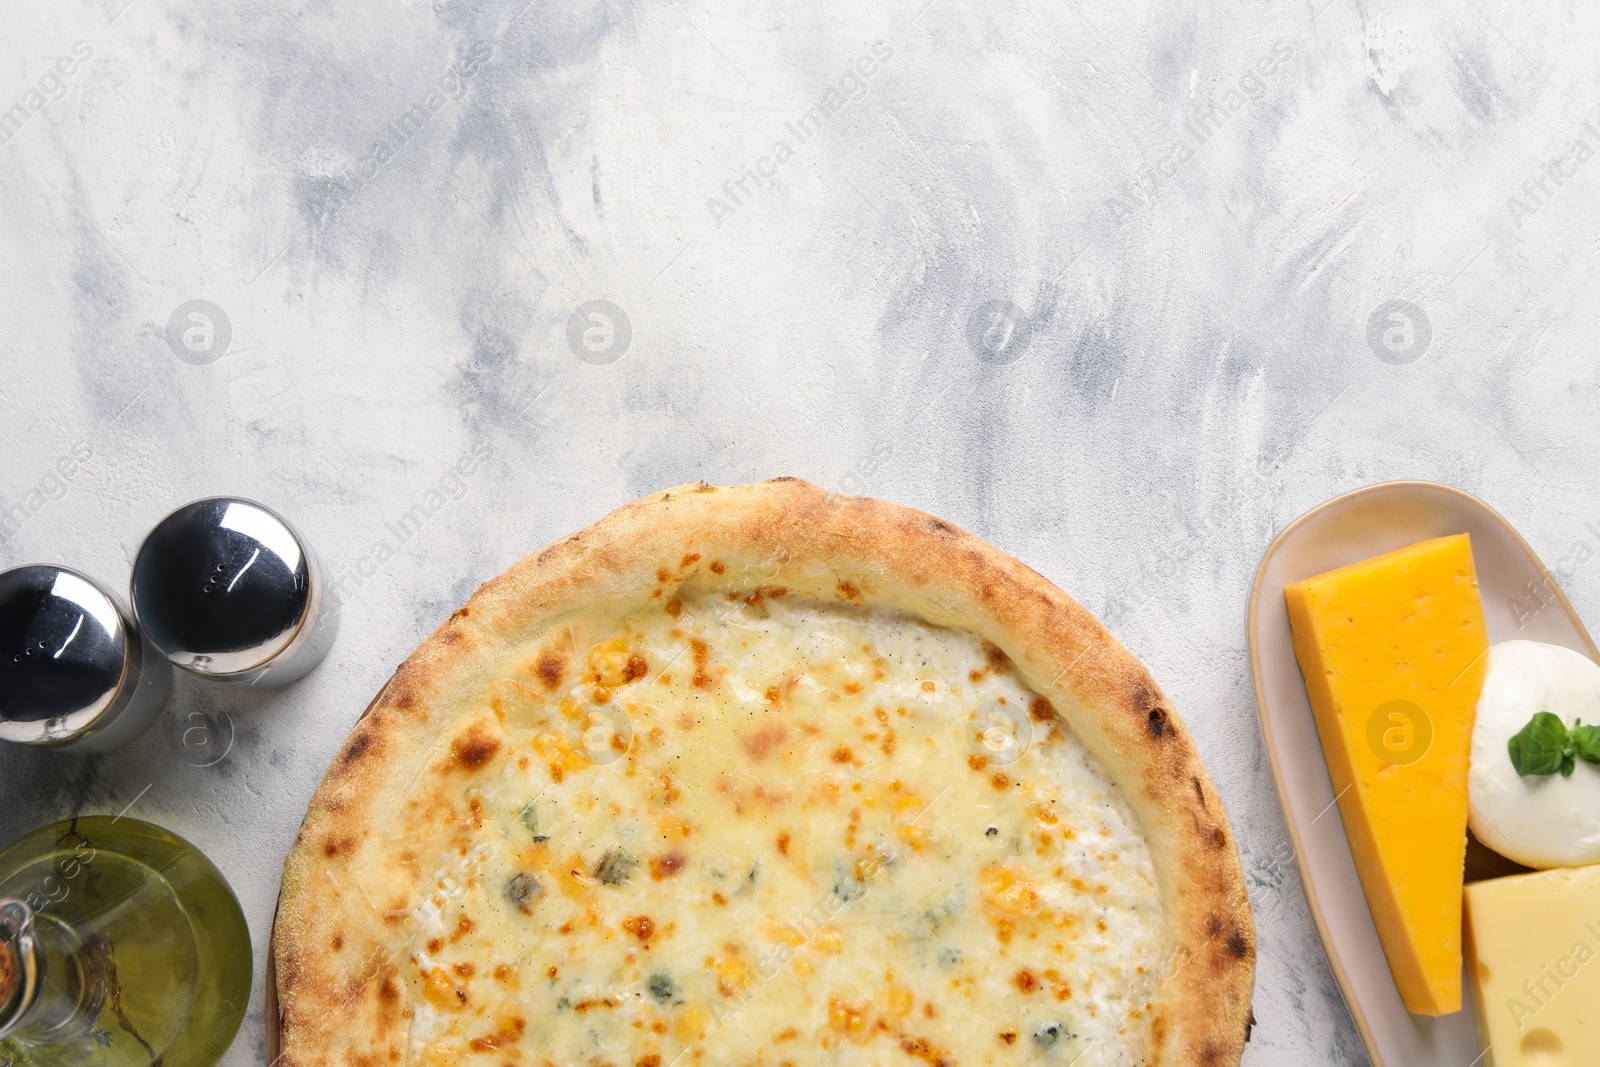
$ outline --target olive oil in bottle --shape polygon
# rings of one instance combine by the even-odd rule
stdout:
[[[248,998],[252,965],[248,931],[236,898],[216,867],[191,844],[158,827],[131,818],[87,817],[53,825],[28,834],[0,853],[0,1067],[13,1063],[76,1067],[212,1067],[237,1032]]]

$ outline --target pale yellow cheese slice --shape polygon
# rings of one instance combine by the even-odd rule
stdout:
[[[1466,888],[1471,987],[1481,1041],[1489,1051],[1483,1062],[1490,1067],[1546,1067],[1600,1064],[1600,865],[1523,875],[1472,884]]]

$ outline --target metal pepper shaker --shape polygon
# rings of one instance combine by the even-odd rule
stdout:
[[[235,496],[197,500],[169,514],[148,534],[135,559],[130,587],[134,613],[149,642],[175,666],[205,677],[242,684],[278,686],[301,678],[321,661],[334,640],[337,614],[317,557],[300,533],[284,518],[262,504]]]
[[[29,565],[0,573],[0,740],[43,746],[67,746],[84,753],[107,752],[136,738],[155,720],[170,692],[172,667],[146,643],[117,595],[77,571],[57,566]]]

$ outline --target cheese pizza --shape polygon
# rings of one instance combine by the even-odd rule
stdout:
[[[1255,947],[1236,843],[1189,735],[1145,669],[1075,602],[1027,567],[946,523],[910,509],[782,479],[754,486],[680,486],[629,505],[491,580],[402,665],[354,730],[317,791],[287,862],[275,933],[276,1033],[286,1067],[636,1067],[841,1064],[1235,1065],[1247,1035]]]

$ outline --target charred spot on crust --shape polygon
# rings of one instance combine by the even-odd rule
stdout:
[[[934,518],[928,520],[929,529],[936,533],[950,533],[954,532],[954,528],[947,523],[938,519]]]
[[[501,749],[501,741],[497,738],[485,734],[480,727],[475,727],[472,731],[452,741],[450,748],[455,763],[465,770],[475,770],[489,761]]]
[[[335,837],[331,836],[325,840],[323,847],[323,854],[330,858],[337,856],[353,847],[355,843],[354,839],[350,837]]]
[[[1053,720],[1056,715],[1055,709],[1049,700],[1041,696],[1035,696],[1031,701],[1029,707],[1030,717],[1036,722],[1048,722]]]
[[[858,587],[853,583],[849,581],[842,581],[836,584],[836,591],[838,596],[843,599],[852,600],[861,600],[861,593]]]
[[[1198,777],[1191,777],[1192,784],[1203,810],[1208,810],[1208,805],[1202,785]],[[1218,830],[1219,835],[1222,831]]]
[[[631,654],[625,665],[624,672],[624,683],[632,682],[644,677],[648,672],[648,664],[644,658],[636,654]]]
[[[1151,736],[1156,739],[1162,739],[1173,731],[1168,711],[1163,707],[1159,693],[1148,684],[1141,684],[1133,695],[1134,707],[1147,715],[1147,728]]]
[[[1211,842],[1214,847],[1220,849],[1225,848],[1227,844],[1227,838],[1225,833],[1222,828],[1218,827],[1213,829],[1211,836]]]
[[[795,482],[801,480],[794,476],[778,476],[767,480],[770,483]]]
[[[720,575],[725,573],[726,567],[721,561],[712,561],[708,566],[713,573]]]
[[[378,987],[378,995],[380,1000],[386,1003],[396,1003],[399,999],[399,990],[392,973],[385,973]]]
[[[1228,951],[1236,958],[1243,959],[1249,955],[1250,945],[1242,930],[1236,928],[1230,935],[1227,942]]]
[[[1169,717],[1164,709],[1157,707],[1150,710],[1148,714],[1148,730],[1153,738],[1162,739],[1171,729]]]
[[[684,555],[681,560],[679,566],[681,570],[690,566],[701,558],[701,554],[691,552]]]
[[[342,934],[336,932],[332,937],[330,941],[330,946],[336,951],[342,949],[344,942]]]
[[[451,619],[467,618],[470,614],[470,608],[465,606],[452,613]]]
[[[371,733],[363,730],[356,733],[350,740],[344,752],[340,758],[341,765],[348,766],[360,760],[374,745],[374,739]]]
[[[554,690],[560,685],[566,669],[565,658],[558,653],[552,651],[541,654],[536,662],[535,668],[538,676],[547,689]]]

